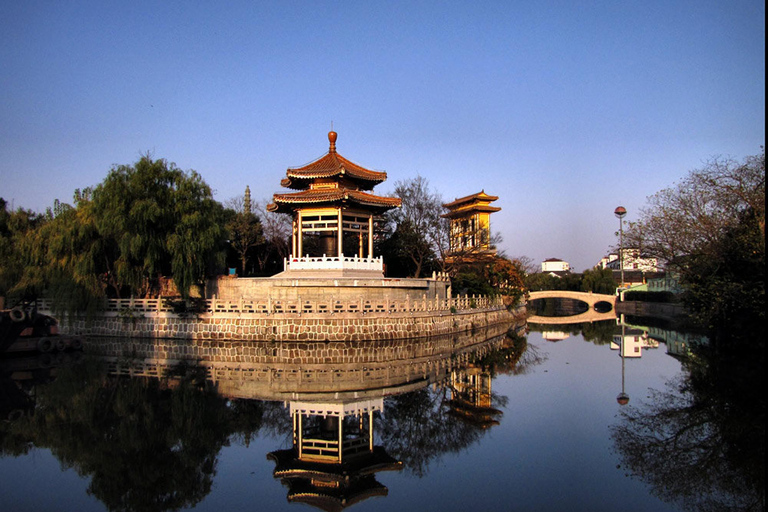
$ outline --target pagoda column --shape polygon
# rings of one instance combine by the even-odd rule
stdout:
[[[368,258],[373,259],[373,216],[371,213],[368,220]]]
[[[373,411],[372,409],[368,411],[368,423],[369,445],[369,451],[373,453],[374,445],[373,420]],[[362,421],[362,415],[361,417],[361,423]]]
[[[302,211],[298,209],[297,214],[297,227],[296,231],[297,241],[298,256],[300,259],[303,255],[303,242],[302,215]]]
[[[338,222],[337,245],[338,249],[337,251],[337,255],[340,259],[343,255],[343,212],[341,206],[338,210]]]

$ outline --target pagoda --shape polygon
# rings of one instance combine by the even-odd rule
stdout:
[[[284,275],[288,272],[314,272],[369,273],[383,276],[383,261],[373,255],[374,228],[376,219],[388,210],[401,206],[401,199],[372,194],[373,188],[387,179],[386,172],[367,169],[345,158],[336,151],[337,132],[331,131],[328,135],[329,151],[318,159],[303,166],[289,168],[280,185],[298,192],[274,194],[272,203],[267,206],[268,211],[292,215],[291,257],[286,262]]]
[[[491,206],[491,202],[498,200],[497,196],[488,195],[483,191],[457,199],[449,203],[443,204],[449,211],[441,216],[450,220],[450,236],[449,241],[450,245],[449,260],[459,258],[480,259],[491,256],[495,256],[495,250],[491,247],[490,215],[501,210],[500,207]]]

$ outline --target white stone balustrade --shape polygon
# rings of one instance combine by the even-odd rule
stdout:
[[[325,256],[319,257],[311,257],[307,256],[301,257],[290,257],[284,259],[284,271],[295,270],[293,271],[309,270],[315,271],[322,270],[355,270],[376,271],[383,272],[383,260],[382,256],[370,258],[366,257],[350,256],[331,257]]]
[[[331,299],[327,300],[281,299],[245,299],[235,300],[207,299],[205,309],[202,313],[215,316],[217,314],[241,314],[262,315],[285,314],[367,314],[411,313],[450,311],[463,311],[477,309],[504,307],[502,296],[493,297],[479,296],[462,296],[445,299],[435,298],[428,299],[425,295],[418,298],[407,297],[403,300],[377,299],[368,299],[364,298],[341,300]],[[174,313],[174,309],[164,299],[108,299],[105,304],[105,313],[110,314],[131,314]],[[53,313],[53,302],[49,299],[38,299],[37,306],[41,312]]]

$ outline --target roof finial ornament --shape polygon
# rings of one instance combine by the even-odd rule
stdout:
[[[328,138],[330,143],[329,153],[335,153],[336,151],[336,146],[337,134],[333,129],[333,122],[331,122],[331,130],[328,134]]]

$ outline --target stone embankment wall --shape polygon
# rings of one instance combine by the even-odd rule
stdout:
[[[412,299],[426,297],[429,301],[435,298],[444,299],[448,297],[450,283],[446,275],[436,274],[431,278],[418,279],[408,278],[399,279],[395,278],[315,278],[311,279],[269,278],[233,278],[222,276],[216,279],[209,280],[206,286],[206,298],[235,301],[269,296],[274,300],[307,300],[311,301],[359,299],[362,295],[366,300],[405,300],[407,296]]]
[[[686,315],[685,309],[682,304],[650,302],[642,301],[623,301],[617,303],[616,308],[617,313],[621,314],[639,316],[673,319],[677,317]]]
[[[181,316],[173,313],[159,312],[128,316],[117,313],[106,313],[95,319],[75,318],[61,324],[62,332],[90,336],[107,336],[137,338],[169,338],[199,340],[281,341],[354,341],[431,336],[471,330],[512,320],[512,314],[503,306],[455,311],[423,311],[415,313],[369,313],[316,314],[282,313],[268,315],[244,313],[222,313]]]
[[[380,396],[407,391],[409,387],[415,389],[448,375],[452,369],[503,346],[510,324],[498,324],[473,332],[469,331],[434,337],[416,337],[392,340],[370,340],[362,342],[222,341],[163,339],[128,339],[88,337],[88,353],[106,358],[112,374],[163,378],[176,365],[184,361],[206,369],[208,380],[214,383],[221,394],[233,397],[281,400],[302,398],[304,393],[310,393],[313,400],[324,399],[344,399],[344,393],[353,393],[356,400],[369,395]]]

